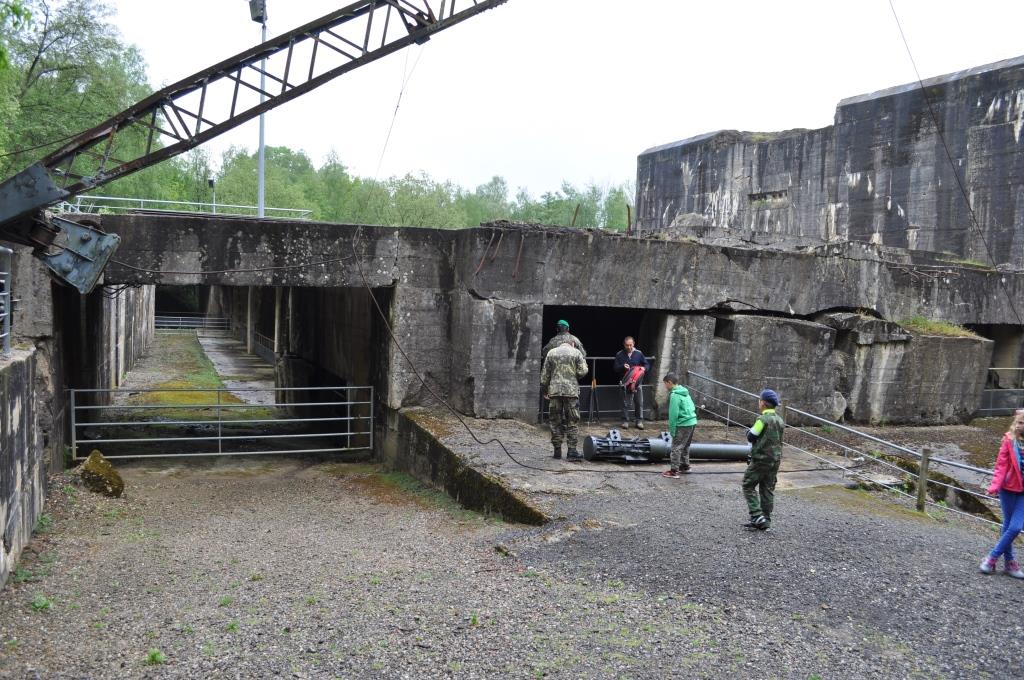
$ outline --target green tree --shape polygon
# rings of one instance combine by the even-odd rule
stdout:
[[[116,30],[106,20],[110,13],[108,6],[95,0],[72,0],[58,4],[42,0],[28,0],[23,4],[33,12],[34,20],[11,35],[8,40],[11,69],[16,78],[7,87],[8,105],[1,110],[0,128],[9,130],[9,139],[17,141],[16,147],[25,150],[0,159],[0,176],[6,176],[44,156],[68,136],[91,127],[149,94],[144,62],[136,49],[121,43]],[[121,146],[112,150],[114,157],[129,156],[132,147],[144,141],[126,136],[118,140]]]
[[[31,20],[31,13],[22,0],[0,0],[0,71],[6,70],[9,62],[7,42],[6,37],[19,30]]]

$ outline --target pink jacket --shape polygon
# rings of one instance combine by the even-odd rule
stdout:
[[[1004,436],[996,461],[992,483],[989,488],[989,493],[994,494],[1001,490],[1016,492],[1024,492],[1024,478],[1014,449],[1013,438],[1009,436]]]

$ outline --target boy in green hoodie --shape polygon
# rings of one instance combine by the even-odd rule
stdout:
[[[671,462],[671,469],[661,473],[664,477],[678,479],[681,475],[690,472],[689,451],[697,421],[695,406],[686,387],[679,384],[677,376],[673,373],[669,373],[662,379],[669,394],[668,424],[669,432],[672,437]]]

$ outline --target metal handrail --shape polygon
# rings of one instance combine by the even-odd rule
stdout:
[[[820,423],[860,437],[910,455],[920,460],[921,454],[917,451],[882,439],[828,419],[820,417],[792,406],[785,404],[785,409]],[[930,457],[931,462],[986,475],[993,475],[993,470],[978,467],[956,461],[952,461],[935,457]],[[718,385],[757,399],[759,395],[713,379],[693,371],[687,371],[688,374],[713,384]]]
[[[915,499],[900,487],[871,477],[852,466],[845,466],[829,460],[790,441],[785,441],[783,446],[797,451],[823,464],[843,471],[844,476],[848,473],[883,487],[888,491],[910,499]],[[842,451],[845,458],[849,460],[848,452],[867,458],[872,462],[894,470],[901,474],[907,474],[906,470],[877,456],[852,449],[842,442],[824,437],[799,426],[787,425],[785,427],[796,429],[801,433],[829,443]],[[701,402],[700,409],[725,420],[727,424],[746,425],[731,418],[732,409],[756,418],[758,413],[704,391],[697,387],[690,387],[693,392],[722,403],[728,408],[725,414],[709,409],[706,403]],[[926,495],[925,504],[933,507],[997,526],[999,522],[994,522],[990,519],[929,500]],[[963,486],[958,486],[929,478],[926,483],[940,485],[992,504],[993,499],[973,491]],[[757,395],[734,386],[688,371],[690,375],[696,376],[743,394],[757,397]],[[877,437],[871,438],[892,448],[902,450],[900,445]],[[799,410],[786,407],[786,409],[803,414]],[[827,422],[833,427],[838,423]]]
[[[258,206],[219,203],[209,203],[141,198],[84,195],[76,197],[73,202],[66,201],[59,204],[58,210],[70,213],[96,213],[102,210],[113,214],[137,210],[143,210],[151,212],[186,212],[230,216],[257,216],[259,211]],[[264,207],[264,216],[270,218],[310,219],[312,213],[312,209],[278,208]],[[153,205],[172,206],[180,206],[180,209],[154,208]],[[106,201],[113,205],[102,205]]]
[[[176,316],[154,315],[154,327],[157,329],[197,329],[228,330],[230,327],[230,319],[226,317],[188,316]]]
[[[13,265],[13,251],[5,247],[0,247],[0,355],[5,357],[11,355],[11,318],[13,301],[12,297]]]

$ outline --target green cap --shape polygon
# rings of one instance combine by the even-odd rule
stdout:
[[[559,320],[556,325],[559,327],[562,327],[569,328],[569,324],[567,321],[563,320]]]

